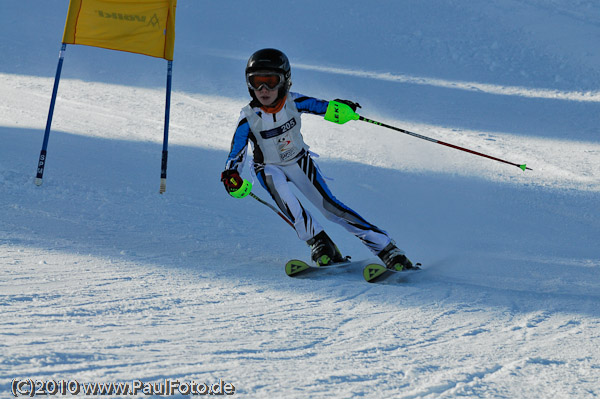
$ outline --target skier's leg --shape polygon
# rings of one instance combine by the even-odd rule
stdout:
[[[326,218],[342,226],[347,230],[359,238],[376,256],[392,241],[386,232],[362,218],[359,214],[341,202],[332,194],[324,180],[317,166],[310,156],[306,154],[295,164],[284,167],[288,177],[309,200],[324,214]]]
[[[287,178],[285,174],[279,166],[275,165],[265,165],[256,169],[256,174],[258,179],[261,184],[269,193],[279,208],[292,222],[299,238],[304,241],[308,241],[323,230],[322,226],[317,221],[313,219],[310,213],[305,209],[292,191]]]

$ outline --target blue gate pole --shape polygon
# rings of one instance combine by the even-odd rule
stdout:
[[[161,179],[159,193],[162,194],[166,191],[166,177],[168,153],[168,134],[169,128],[170,110],[172,78],[172,60],[168,60],[168,64],[166,94],[165,114],[164,131],[163,145],[161,167]]]
[[[47,149],[52,120],[58,89],[64,56],[66,49],[66,43],[62,43],[61,49],[59,55],[59,59],[56,72],[51,100],[43,142],[38,163],[37,172],[35,183],[37,186],[41,186],[43,181],[42,182],[47,154]]]

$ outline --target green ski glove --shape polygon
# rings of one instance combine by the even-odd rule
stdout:
[[[329,121],[339,124],[343,124],[351,120],[359,120],[360,116],[355,112],[356,108],[361,106],[357,103],[354,103],[350,101],[346,100],[341,100],[337,99],[329,102],[324,118]]]

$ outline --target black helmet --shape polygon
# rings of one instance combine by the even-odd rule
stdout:
[[[284,53],[279,50],[270,48],[267,48],[256,51],[249,59],[245,71],[246,79],[248,82],[248,74],[260,71],[271,71],[282,74],[284,78],[284,83],[279,90],[278,99],[283,98],[287,93],[292,84],[291,79],[291,70],[288,58]],[[249,86],[249,92],[253,99],[255,99],[253,91]]]

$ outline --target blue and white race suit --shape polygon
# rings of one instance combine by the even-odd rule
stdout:
[[[329,189],[317,165],[311,156],[300,132],[302,112],[324,116],[329,102],[290,92],[282,109],[276,113],[267,113],[259,107],[246,106],[242,110],[226,164],[226,169],[235,169],[241,173],[247,151],[248,142],[252,142],[254,167],[259,182],[269,193],[279,208],[293,223],[299,238],[306,242],[324,229],[302,205],[288,183],[293,183],[306,198],[330,220],[342,226],[361,240],[376,255],[392,241],[387,233],[364,219],[357,213],[335,198]]]

